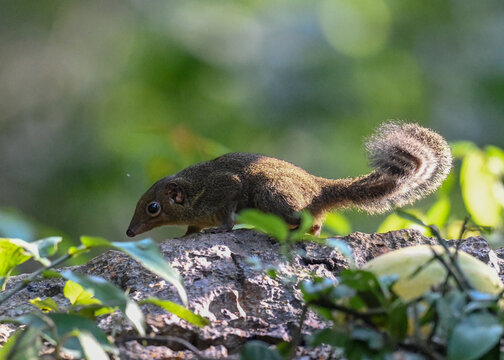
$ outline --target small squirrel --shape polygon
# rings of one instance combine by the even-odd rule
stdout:
[[[434,191],[446,177],[451,169],[452,157],[448,144],[439,134],[415,124],[398,122],[388,122],[381,125],[374,135],[367,140],[366,145],[373,171],[361,177],[340,179],[328,179],[311,175],[301,168],[288,162],[267,156],[248,153],[230,153],[209,161],[196,164],[156,182],[140,199],[126,234],[131,237],[162,225],[188,225],[187,235],[209,228],[216,228],[209,231],[230,231],[235,223],[235,214],[244,208],[253,208],[280,216],[292,229],[300,225],[299,211],[308,210],[315,220],[310,232],[319,236],[325,212],[335,209],[352,206],[371,213],[379,213],[408,204]]]

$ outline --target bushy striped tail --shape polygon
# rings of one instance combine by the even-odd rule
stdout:
[[[382,124],[378,129],[366,142],[365,146],[369,154],[370,164],[375,170],[367,175],[352,179],[334,180],[332,194],[336,203],[340,201],[342,205],[352,205],[371,213],[381,213],[396,207],[404,206],[436,190],[447,176],[452,166],[452,158],[449,146],[443,137],[433,131],[415,124],[393,121]]]

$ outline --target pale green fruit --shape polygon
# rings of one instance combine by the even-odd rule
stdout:
[[[381,255],[365,264],[362,268],[372,272],[377,276],[392,275],[398,275],[399,279],[392,289],[404,300],[408,301],[421,295],[433,287],[443,282],[446,276],[446,268],[437,260],[432,262],[412,278],[409,277],[421,266],[425,264],[433,257],[432,248],[439,254],[442,254],[447,259],[444,249],[440,246],[419,245],[404,248]],[[487,265],[465,252],[459,251],[458,258],[459,264],[467,279],[476,290],[486,293],[497,294],[503,289],[503,285],[497,273]],[[454,252],[455,248],[450,250]]]

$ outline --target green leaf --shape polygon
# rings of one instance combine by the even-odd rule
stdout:
[[[504,212],[504,150],[493,146],[486,146],[485,151],[487,156],[487,160],[486,165],[489,172],[493,175],[494,179],[494,185],[492,191],[496,201],[500,204],[501,208],[501,216]],[[502,227],[502,218],[500,224]]]
[[[23,263],[32,257],[28,254],[27,254],[23,247],[19,246],[12,242],[12,240],[17,240],[19,239],[0,238],[0,286],[1,290],[5,289],[6,282],[12,271],[15,267]]]
[[[488,235],[485,236],[485,239],[493,250],[504,247],[504,228],[499,228],[501,229],[497,229]]]
[[[62,241],[62,237],[58,237],[54,236],[55,237],[50,237],[42,239],[36,241],[31,243],[31,244],[35,244],[37,247],[38,253],[40,257],[47,257],[56,254],[58,244]]]
[[[384,289],[374,274],[370,272],[362,270],[354,270],[344,269],[340,275],[340,283],[356,290],[357,290],[360,299],[369,307],[383,306],[385,302],[383,291]]]
[[[129,255],[142,264],[146,268],[164,279],[173,285],[176,289],[183,303],[187,306],[188,303],[186,291],[182,279],[176,270],[171,267],[168,262],[164,259],[159,250],[158,246],[153,240],[149,238],[137,241],[125,242],[110,242],[104,238],[100,237],[82,236],[80,239],[85,248],[89,248],[105,246],[112,247]]]
[[[489,145],[485,147],[485,151],[488,156],[490,157],[494,157],[499,158],[502,163],[502,165],[504,165],[504,149],[502,149],[498,147],[491,145]],[[503,167],[500,169],[503,173],[504,171],[504,167]]]
[[[334,329],[327,328],[320,331],[314,333],[307,338],[307,342],[310,346],[315,347],[325,344],[335,347],[343,347],[347,344],[348,340],[348,335],[346,332],[334,330]]]
[[[303,238],[304,235],[312,228],[313,222],[313,216],[307,211],[305,210],[301,212],[301,219],[299,228],[292,232],[291,235],[291,240],[295,241]]]
[[[417,303],[412,305],[415,306],[417,310],[416,309],[417,314],[421,314],[421,315],[416,325],[420,328],[427,324],[434,322],[437,318],[437,316],[435,304],[432,304],[426,308],[425,307],[426,304],[422,304]],[[415,326],[414,322],[412,325]]]
[[[136,302],[130,300],[126,303],[126,307],[124,313],[129,320],[130,320],[141,336],[145,336],[145,318],[140,308]]]
[[[94,320],[99,316],[113,313],[119,309],[116,307],[107,307],[102,305],[98,303],[94,303],[87,305],[88,304],[82,305],[74,305],[66,312],[74,314],[78,314],[88,318]],[[99,301],[98,300],[93,298],[93,300]]]
[[[83,306],[95,304],[101,304],[100,300],[94,298],[92,293],[85,290],[82,286],[77,283],[70,280],[67,280],[63,289],[64,295],[69,300],[72,305],[83,305]]]
[[[350,333],[350,338],[356,340],[362,341],[367,343],[368,347],[373,350],[380,350],[384,347],[385,343],[384,339],[382,335],[376,331],[372,329],[360,326],[355,326]]]
[[[408,323],[408,319],[407,312],[408,306],[399,299],[394,301],[394,302],[388,310],[387,324],[387,328],[390,335],[396,340],[403,340],[407,333]]]
[[[504,150],[493,146],[486,146],[485,151],[487,156],[487,160],[486,165],[488,170],[494,177],[494,186],[493,193],[497,201],[501,206],[501,213],[504,206],[504,181],[503,183],[504,175]]]
[[[85,358],[89,360],[109,360],[109,356],[105,352],[101,345],[91,333],[87,331],[78,331],[77,337],[79,341],[83,351]]]
[[[117,310],[116,309],[115,307],[107,307],[96,305],[88,305],[84,308],[81,308],[78,313],[82,314],[88,314],[86,316],[91,318],[112,313]],[[88,315],[90,311],[91,313],[92,311],[92,316]]]
[[[242,211],[241,211],[237,218],[240,223],[246,223],[255,226],[258,230],[267,234],[275,238],[281,242],[285,241],[287,239],[289,230],[287,226],[283,220],[279,217],[273,214],[267,214],[255,209],[247,209]]]
[[[110,352],[117,354],[117,349],[109,342],[105,333],[96,325],[94,321],[76,314],[53,313],[48,315],[55,324],[57,337],[56,341],[60,342],[65,335],[74,332],[75,330],[79,331],[86,331],[92,334],[101,346],[103,348]],[[73,337],[67,340],[63,345],[63,350],[70,354],[78,354],[79,357],[82,357],[83,353],[80,343],[77,338]]]
[[[300,281],[300,288],[303,294],[304,301],[307,303],[318,300],[323,297],[329,296],[329,295],[337,285],[336,280],[328,278],[312,278],[314,279]]]
[[[292,344],[293,343],[284,341],[275,345],[275,349],[278,354],[284,359],[288,359],[289,355],[291,354],[292,348]]]
[[[268,276],[273,279],[277,279],[278,275],[277,274],[277,269],[273,268],[269,268],[265,269],[265,274]]]
[[[275,350],[269,348],[268,344],[261,341],[250,341],[243,347],[240,359],[243,360],[283,360],[280,354]]]
[[[67,251],[68,254],[74,256],[72,257],[76,257],[78,255],[85,253],[89,251],[89,248],[86,248],[86,247],[82,245],[78,247],[72,246],[70,246]]]
[[[328,229],[332,233],[340,235],[347,235],[352,231],[350,223],[346,217],[340,213],[329,213],[326,218],[324,222],[324,227]]]
[[[468,141],[455,141],[450,143],[451,150],[454,157],[458,158],[462,158],[466,156],[469,153],[473,151],[478,149],[476,145],[472,142]]]
[[[61,274],[63,277],[79,284],[88,292],[98,299],[105,306],[111,307],[118,306],[119,308],[133,324],[137,330],[142,336],[145,335],[145,319],[140,309],[136,303],[132,301],[125,295],[123,291],[118,288],[114,285],[102,278],[94,276],[89,276],[76,273],[69,270],[64,270]]]
[[[60,273],[65,279],[70,280],[82,286],[82,288],[97,298],[105,305],[122,307],[124,309],[129,300],[122,290],[121,290],[114,285],[103,278],[91,275],[85,275],[70,271],[71,270],[65,270]]]
[[[397,208],[396,212],[399,216],[411,222],[412,223],[419,225],[423,227],[427,227],[427,224],[426,224],[416,215],[411,212],[408,212],[398,209]]]
[[[499,306],[498,302],[499,301],[494,298],[493,300],[485,301],[472,301],[468,303],[464,309],[466,313],[469,313],[481,311],[497,311],[499,310]],[[485,294],[488,295],[490,294]]]
[[[343,240],[334,238],[328,238],[326,241],[326,245],[335,249],[339,251],[347,260],[351,269],[355,267],[355,261],[352,248]]]
[[[61,278],[61,276],[59,272],[54,270],[48,269],[50,270],[46,270],[42,271],[42,277],[47,279],[52,278]]]
[[[44,333],[44,338],[48,340],[53,346],[67,338],[63,345],[62,350],[69,355],[78,358],[83,357],[83,351],[78,339],[74,337],[66,337],[76,331],[86,331],[92,333],[95,338],[101,346],[105,350],[114,354],[118,353],[117,349],[109,342],[105,333],[96,325],[94,321],[88,318],[75,314],[58,313],[40,314],[31,313],[16,318],[16,321],[35,328]]]
[[[89,248],[105,246],[112,246],[112,245],[109,241],[102,237],[81,236],[80,239],[81,243],[86,247]]]
[[[114,247],[109,241],[102,237],[82,236],[81,235],[80,240],[82,245],[78,247],[71,246],[68,250],[68,254],[75,255],[89,251],[92,248],[105,246],[108,247]]]
[[[63,239],[60,237],[48,237],[50,238],[41,239],[34,242],[27,242],[23,240],[19,239],[11,239],[11,242],[25,249],[29,253],[33,256],[33,259],[39,262],[46,267],[51,263],[47,257],[55,254],[57,250],[57,245]]]
[[[142,240],[130,242],[113,242],[112,245],[117,249],[121,250],[141,263],[146,268],[164,279],[173,285],[176,289],[184,305],[187,306],[188,302],[187,295],[182,279],[177,271],[169,265],[160,252],[157,244],[152,239],[148,238]]]
[[[340,276],[341,280],[341,284],[344,284],[359,291],[364,291],[374,289],[380,289],[380,285],[378,280],[374,274],[368,271],[360,270],[350,270],[346,269],[341,272]]]
[[[54,328],[53,322],[49,316],[51,314],[47,314],[32,312],[12,319],[3,320],[6,322],[9,322],[17,324],[21,324],[28,325],[41,331],[44,331],[49,329]]]
[[[8,340],[0,350],[0,359],[17,360],[39,360],[39,353],[42,349],[42,342],[40,336],[40,331],[36,328],[31,326],[24,329],[20,329],[10,336]]]
[[[457,186],[458,178],[458,173],[457,173],[453,171],[452,172],[448,174],[448,175],[439,188],[437,192],[441,197],[449,197],[454,187]]]
[[[426,215],[426,223],[435,225],[439,228],[442,228],[446,223],[448,219],[450,212],[450,199],[446,196],[442,196],[428,211]]]
[[[499,301],[499,297],[495,294],[486,293],[475,290],[469,290],[467,293],[472,301],[483,302],[494,302]]]
[[[157,298],[153,297],[148,298],[140,301],[139,304],[144,304],[148,303],[156,305],[177,316],[182,319],[186,320],[190,323],[199,327],[203,327],[211,323],[209,320],[201,316],[194,313],[188,309],[180,305],[170,301]]]
[[[465,156],[461,168],[460,177],[462,193],[464,202],[472,218],[477,224],[495,227],[502,224],[502,207],[495,195],[494,190],[500,179],[488,169],[486,162],[486,155],[480,150],[474,150]]]
[[[43,312],[58,311],[59,309],[58,305],[57,304],[53,299],[48,297],[47,299],[41,300],[40,298],[30,299],[29,302],[38,308]]]
[[[459,319],[462,315],[465,309],[467,302],[467,298],[465,294],[457,291],[452,291],[444,296],[436,300],[436,311],[439,318],[438,321],[438,325],[436,333],[441,337],[447,337],[450,333]]]
[[[410,220],[402,217],[396,213],[391,213],[393,214],[388,215],[380,225],[377,230],[377,232],[381,233],[408,228],[413,228],[418,230],[424,234],[428,232],[425,227],[419,225],[415,222],[410,221]],[[414,211],[418,217],[423,215],[417,210],[410,209],[410,212]]]
[[[503,333],[503,327],[496,316],[486,313],[473,313],[466,317],[455,326],[448,340],[447,348],[448,352],[448,359],[459,360],[467,360],[478,359],[488,352],[498,344]]]

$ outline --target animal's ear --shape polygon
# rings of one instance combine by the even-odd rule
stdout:
[[[171,181],[166,185],[165,190],[165,195],[169,197],[170,202],[178,204],[183,204],[185,199],[185,195],[183,190],[181,186],[176,182],[175,181]]]

